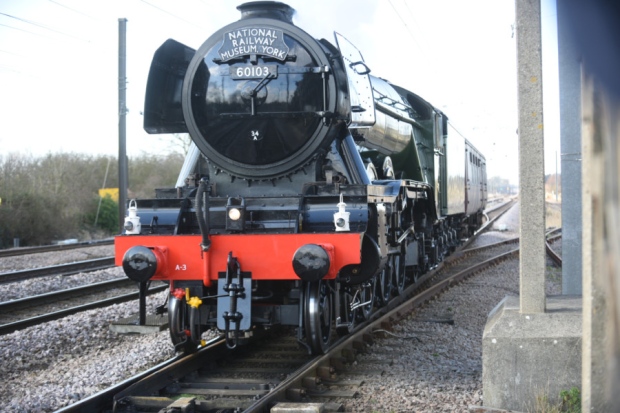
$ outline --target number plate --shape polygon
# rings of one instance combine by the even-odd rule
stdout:
[[[268,76],[272,78],[276,78],[278,73],[278,65],[258,65],[256,66],[234,66],[230,67],[230,74],[232,79],[262,79]]]

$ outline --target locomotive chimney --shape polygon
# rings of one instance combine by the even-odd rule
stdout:
[[[241,20],[251,18],[268,18],[280,20],[288,23],[293,24],[292,18],[295,12],[293,8],[286,4],[280,2],[270,1],[257,1],[255,2],[250,2],[239,5],[237,8],[241,13]]]

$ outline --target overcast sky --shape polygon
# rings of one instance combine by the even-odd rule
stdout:
[[[162,0],[0,0],[0,156],[16,153],[39,155],[57,152],[97,153],[118,156],[118,18],[127,18],[127,148],[129,157],[145,153],[163,154],[169,147],[169,136],[146,135],[142,128],[142,112],[146,80],[153,52],[169,37],[196,49],[217,29],[240,18],[237,7],[243,1],[189,0],[168,1]],[[357,46],[374,74],[417,93],[447,114],[454,127],[486,155],[489,176],[500,175],[516,183],[518,179],[516,53],[514,31],[514,0],[354,0],[288,0],[288,4],[297,10],[294,23],[315,37],[333,41],[333,31],[339,32]],[[559,133],[557,85],[557,47],[555,43],[555,0],[543,0],[543,60],[544,66],[546,166],[548,172],[555,172],[555,158],[559,148]]]

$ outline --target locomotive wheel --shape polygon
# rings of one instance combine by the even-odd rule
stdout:
[[[186,331],[189,331],[189,314],[187,310],[186,302],[184,298],[180,300],[170,294],[168,308],[169,330],[172,343],[175,346],[185,343],[180,349],[187,353],[195,351],[197,347],[197,343],[195,343],[186,335]]]
[[[305,294],[305,305],[304,322],[307,342],[311,349],[313,354],[323,354],[328,347],[331,336],[333,314],[332,313],[332,295],[327,282],[320,280],[318,281],[306,283]]]
[[[362,321],[368,320],[372,314],[374,309],[374,303],[377,299],[376,296],[377,296],[376,292],[377,288],[376,281],[377,277],[374,277],[369,280],[365,282],[360,286],[359,297],[359,301],[366,304],[360,307],[359,306],[358,318]]]
[[[406,279],[405,268],[405,261],[404,257],[399,254],[397,254],[392,257],[391,267],[392,281],[393,289],[396,295],[402,294],[405,288]]]
[[[392,294],[392,261],[391,257],[387,264],[381,272],[379,276],[379,287],[378,291],[379,295],[378,300],[378,306],[384,306],[388,304],[391,298]]]
[[[411,269],[407,269],[405,273],[406,275],[406,283],[408,284],[412,284],[416,283],[422,274],[422,270],[417,266],[416,266]]]
[[[360,309],[351,309],[353,301],[353,295],[350,287],[347,287],[340,291],[340,307],[338,315],[344,315],[344,321],[348,324],[341,326],[337,326],[336,331],[338,335],[342,337],[347,335],[353,331]]]

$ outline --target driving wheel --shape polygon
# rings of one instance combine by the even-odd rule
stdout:
[[[405,266],[405,260],[403,256],[399,254],[397,254],[392,257],[391,267],[392,277],[392,281],[393,289],[396,295],[402,294],[405,288],[406,281]]]
[[[179,299],[171,294],[169,298],[168,311],[169,328],[171,340],[176,349],[189,353],[195,351],[198,345],[188,336],[187,332],[190,330],[189,325],[189,316],[186,303],[185,298]]]
[[[313,354],[323,354],[328,347],[331,336],[332,324],[332,294],[326,281],[307,282],[304,297],[305,301],[304,323],[307,343],[311,349]]]
[[[392,260],[390,259],[384,268],[381,272],[379,276],[379,295],[378,306],[384,306],[388,304],[391,298],[392,292]]]

